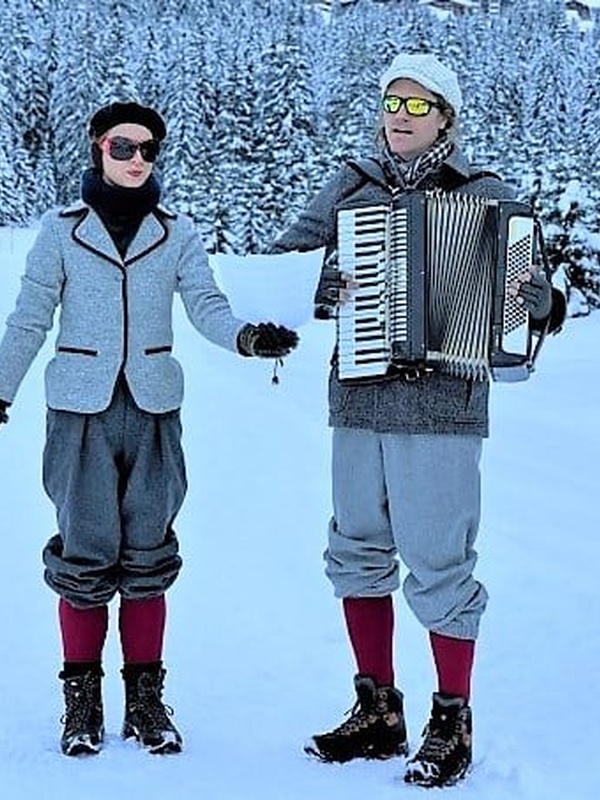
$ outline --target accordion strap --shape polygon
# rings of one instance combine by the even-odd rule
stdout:
[[[549,263],[546,251],[541,222],[538,217],[534,217],[535,232],[537,237],[538,249],[544,273],[548,281],[551,282],[552,276],[552,270]],[[535,363],[549,331],[552,314],[550,313],[542,328],[536,330],[537,336],[537,340],[532,352],[530,363],[530,369],[532,372],[535,367]],[[533,332],[530,327],[530,338],[533,339]]]

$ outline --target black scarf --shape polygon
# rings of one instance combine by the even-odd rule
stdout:
[[[156,207],[160,199],[160,186],[152,174],[141,187],[131,188],[121,187],[106,183],[97,169],[92,168],[83,172],[81,187],[82,199],[97,212],[110,235],[120,255],[124,258],[128,248],[135,236],[144,217]]]

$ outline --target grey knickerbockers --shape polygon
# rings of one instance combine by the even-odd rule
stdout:
[[[182,504],[187,489],[184,459],[181,447],[181,427],[179,410],[157,415],[142,411],[135,405],[123,378],[119,380],[109,407],[101,413],[88,415],[49,410],[47,418],[47,437],[44,455],[44,487],[56,507],[59,533],[51,538],[44,550],[45,578],[50,587],[77,607],[87,607],[107,603],[118,592],[131,599],[161,595],[176,579],[181,566],[177,540],[172,523]]]
[[[381,434],[362,429],[336,428],[333,434],[333,483],[334,517],[330,523],[328,548],[325,554],[327,575],[332,580],[337,597],[363,597],[387,595],[399,587],[398,554],[409,572],[402,585],[406,600],[418,619],[427,629],[458,638],[476,638],[487,599],[486,589],[472,575],[478,557],[474,548],[480,517],[480,484],[479,463],[482,446],[481,437],[472,435],[431,435]]]

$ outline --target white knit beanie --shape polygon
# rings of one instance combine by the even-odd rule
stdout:
[[[454,110],[458,116],[462,103],[462,95],[455,72],[443,64],[432,54],[401,54],[395,57],[381,77],[380,83],[382,95],[386,93],[387,89],[392,82],[401,78],[413,80],[432,92],[442,97]]]

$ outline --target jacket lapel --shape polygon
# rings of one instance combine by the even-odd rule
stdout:
[[[128,264],[141,258],[159,245],[167,238],[168,232],[167,228],[155,214],[148,214],[143,220],[127,252],[125,264]]]
[[[73,239],[86,248],[111,261],[122,267],[123,262],[118,252],[110,235],[102,223],[99,217],[93,209],[89,208],[88,212],[76,226],[73,231]]]
[[[168,237],[168,229],[156,215],[150,214],[144,218],[127,252],[125,260],[122,259],[111,237],[99,217],[93,209],[88,208],[88,212],[75,227],[73,231],[73,238],[82,246],[119,266],[127,265],[143,257],[163,242]]]

